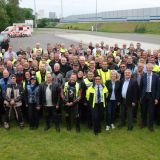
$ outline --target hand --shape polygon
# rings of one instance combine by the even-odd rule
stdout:
[[[40,106],[37,106],[36,109],[39,110],[40,110]]]
[[[10,103],[11,106],[14,106],[15,105],[15,101],[13,100],[11,100]]]
[[[155,105],[158,104],[158,100],[156,98],[155,101]]]
[[[70,101],[69,106],[73,106],[73,102],[71,102]]]
[[[120,106],[120,102],[117,102],[117,105]]]
[[[133,102],[132,101],[132,105],[134,108],[136,104]]]
[[[69,106],[70,103],[68,102],[64,105]]]
[[[56,109],[60,108],[58,107],[60,106],[56,105]]]

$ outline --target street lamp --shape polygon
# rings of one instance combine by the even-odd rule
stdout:
[[[34,4],[35,16],[35,28],[37,28],[37,17],[36,4],[36,0],[34,0]]]
[[[63,0],[61,0],[61,19],[63,19]]]
[[[97,15],[98,17],[97,13],[98,15],[97,10],[97,0],[96,1],[96,16],[95,25],[95,29],[97,33],[97,17],[98,19]]]

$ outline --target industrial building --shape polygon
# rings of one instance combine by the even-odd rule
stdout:
[[[96,13],[91,14],[87,14],[75,15],[69,16],[61,19],[61,23],[76,22],[96,22],[94,21],[103,22],[126,22],[131,21],[129,22],[142,21],[160,21],[160,7],[156,7],[152,8],[146,8],[138,9],[120,10],[116,11],[100,12],[96,14]]]

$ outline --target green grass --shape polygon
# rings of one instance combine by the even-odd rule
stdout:
[[[105,32],[123,33],[135,33],[135,30],[137,27],[140,28],[143,26],[145,29],[144,33],[156,34],[160,34],[160,22],[105,22],[103,23],[98,23],[98,31]],[[65,29],[69,29],[67,28],[70,27],[70,29],[80,30],[84,30],[89,31],[91,30],[91,26],[95,26],[95,23],[66,23],[64,24],[59,24],[55,27],[58,28]],[[141,32],[140,29],[139,32]]]
[[[141,130],[139,127],[135,127],[132,132],[127,131],[126,128],[121,129],[117,129],[106,132],[103,128],[103,132],[96,137],[85,125],[82,125],[81,132],[80,134],[77,134],[74,127],[71,132],[67,132],[64,125],[61,128],[61,132],[57,133],[53,127],[47,132],[43,132],[43,126],[41,125],[38,130],[30,131],[26,126],[22,131],[17,127],[12,125],[11,130],[7,131],[3,129],[0,129],[0,154],[1,160],[76,160],[138,160],[160,160],[160,129],[156,128],[156,130],[153,134],[146,129]]]

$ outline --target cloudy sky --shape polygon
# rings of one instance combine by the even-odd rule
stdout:
[[[144,8],[151,7],[160,7],[160,0],[97,0],[98,4],[97,6],[98,10],[98,12],[105,11],[119,10],[126,9]],[[96,7],[96,0],[62,0],[63,2],[63,17],[70,15],[89,13],[95,13]],[[61,0],[36,0],[36,5],[37,11],[43,9],[45,13],[45,16],[48,16],[48,12],[56,12],[57,16],[60,17],[61,13]],[[21,0],[20,6],[23,7],[30,8],[34,9],[34,0]]]

